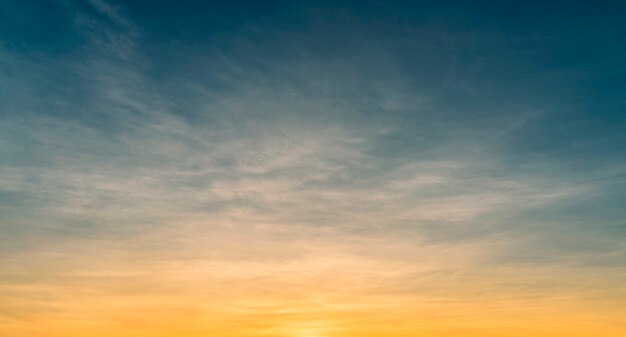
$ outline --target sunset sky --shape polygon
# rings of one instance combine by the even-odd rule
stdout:
[[[626,3],[606,1],[300,1],[2,0],[0,4],[0,337],[626,337]]]

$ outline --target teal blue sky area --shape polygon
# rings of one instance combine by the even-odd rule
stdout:
[[[118,1],[7,1],[0,2],[0,252],[24,252],[64,240],[109,240],[147,233],[186,213],[228,218],[237,209],[288,228],[332,228],[343,235],[382,235],[416,236],[432,242],[464,242],[509,237],[512,243],[493,255],[493,264],[537,263],[578,264],[623,272],[626,232],[626,3],[618,1]]]

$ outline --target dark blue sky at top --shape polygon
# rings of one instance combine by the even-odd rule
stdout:
[[[616,257],[625,255],[618,240],[623,237],[626,164],[626,3],[615,1],[431,1],[77,1],[0,1],[0,169],[7,167],[7,181],[21,181],[0,194],[7,216],[23,222],[56,221],[60,227],[100,222],[99,218],[68,216],[52,206],[76,203],[83,208],[83,197],[93,197],[92,209],[130,205],[126,197],[90,190],[83,182],[85,172],[97,172],[115,187],[153,173],[157,188],[147,190],[173,205],[167,197],[190,185],[204,194],[214,182],[258,179],[260,174],[248,171],[249,162],[267,163],[268,177],[285,176],[313,186],[350,191],[372,189],[411,163],[452,162],[463,168],[440,193],[452,199],[465,195],[470,206],[484,182],[497,181],[482,192],[499,194],[503,205],[460,229],[444,221],[418,228],[431,235],[454,239],[512,231],[543,231],[541,247],[552,249],[551,237],[563,234],[564,256],[588,235],[602,237],[598,252],[614,249]],[[290,144],[302,134],[308,135],[318,156],[296,158],[296,164],[272,161],[279,147]],[[248,204],[250,200],[234,198],[206,205],[204,199],[187,201],[207,213]],[[309,181],[307,176],[323,165],[342,168],[326,181]],[[416,191],[407,208],[439,195]],[[332,152],[335,146],[355,155],[357,165]],[[202,171],[213,172],[185,181],[178,173]],[[564,197],[542,208],[539,204],[551,199],[554,190]],[[80,199],[69,193],[59,202],[57,195],[87,189]],[[277,207],[258,200],[260,211]],[[130,201],[140,204],[153,202],[138,196]],[[529,204],[514,213],[515,202]],[[302,209],[309,211],[309,199],[302,199]]]
[[[470,124],[496,114],[493,108],[505,101],[513,105],[524,104],[537,109],[549,109],[550,113],[529,122],[508,137],[507,151],[573,158],[582,166],[588,163],[579,156],[621,163],[626,103],[626,67],[622,64],[626,56],[626,5],[618,1],[595,2],[581,1],[445,1],[441,2],[399,1],[127,1],[111,3],[142,31],[136,42],[146,56],[143,71],[165,90],[176,90],[175,78],[184,77],[202,82],[207,73],[194,70],[196,63],[191,55],[219,51],[231,53],[233,61],[245,69],[267,73],[265,60],[271,59],[277,62],[295,62],[304,57],[331,60],[339,56],[367,63],[368,48],[353,41],[361,39],[371,39],[394,55],[400,73],[422,90],[437,97],[442,110],[455,111],[442,118]],[[109,20],[86,1],[5,1],[0,6],[0,37],[4,49],[35,62],[53,60],[79,60],[84,56],[79,52],[90,37],[76,30],[76,16],[82,12],[104,21]],[[70,83],[87,82],[61,69],[57,74],[49,67],[47,81],[59,83],[40,90],[42,94],[69,95],[80,101],[82,89]],[[241,38],[252,44],[251,50],[237,51],[230,42]],[[413,30],[428,26],[436,33],[413,36]],[[450,41],[436,29],[461,36],[462,42]],[[461,81],[478,90],[480,94],[470,93],[456,85]],[[20,69],[4,69],[13,78],[20,77]],[[426,39],[431,52],[415,48],[424,42],[419,39]],[[219,91],[223,83],[202,83]],[[402,117],[410,121],[412,112],[407,110]],[[289,40],[290,33],[298,37]]]
[[[442,2],[382,1],[240,1],[129,1],[116,4],[142,31],[139,45],[151,57],[149,68],[158,79],[188,60],[176,53],[180,46],[199,49],[218,46],[232,37],[243,36],[253,39],[259,54],[240,61],[250,67],[258,66],[254,57],[292,57],[276,40],[275,36],[282,33],[310,34],[318,39],[302,48],[314,56],[324,57],[325,52],[351,48],[352,36],[369,36],[378,40],[405,38],[405,48],[421,43],[408,35],[411,28],[429,25],[464,34],[471,34],[476,41],[431,57],[435,59],[426,69],[411,66],[411,50],[404,55],[405,71],[432,77],[431,86],[439,86],[448,62],[461,70],[460,75],[494,93],[494,100],[503,95],[523,97],[526,89],[536,88],[538,92],[524,98],[531,102],[538,96],[566,107],[561,113],[555,113],[521,137],[527,143],[538,136],[553,133],[566,138],[568,143],[574,138],[617,136],[601,145],[608,149],[623,139],[617,135],[623,133],[626,75],[623,61],[626,57],[626,26],[624,22],[626,5],[619,2],[557,1],[547,3],[540,1],[446,1]],[[5,1],[1,6],[0,36],[6,49],[33,58],[55,58],[69,57],[85,43],[85,37],[74,29],[77,10],[101,16],[89,4],[78,1],[51,1]],[[475,104],[479,110],[484,101],[456,94],[451,89],[448,104]],[[537,147],[559,146],[560,137],[538,137]],[[488,64],[487,68],[476,72],[462,73],[478,62]]]

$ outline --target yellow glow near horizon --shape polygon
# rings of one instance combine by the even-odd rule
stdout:
[[[49,263],[38,257],[14,266],[13,273],[22,277],[20,282],[3,281],[3,291],[14,296],[5,298],[0,307],[11,308],[17,317],[0,316],[0,327],[12,337],[44,336],[49,337],[207,337],[372,337],[376,336],[421,337],[518,337],[535,336],[580,337],[600,334],[604,337],[622,337],[624,313],[615,301],[599,302],[593,298],[603,296],[619,296],[619,288],[586,298],[587,294],[573,290],[565,283],[567,270],[560,271],[563,291],[543,290],[539,285],[551,283],[555,276],[550,270],[536,266],[514,269],[481,268],[467,269],[471,262],[486,253],[481,247],[405,245],[399,237],[391,241],[370,241],[370,253],[360,251],[361,241],[352,245],[330,238],[313,242],[300,242],[291,250],[302,254],[264,259],[184,258],[180,256],[171,261],[155,260],[149,255],[105,255],[94,247],[79,247],[83,255],[70,251],[56,256],[46,253]],[[257,236],[231,252],[245,253],[247,248],[262,245],[265,238]],[[422,261],[419,265],[380,257],[385,256],[414,256]],[[594,275],[568,275],[577,284],[595,282]],[[201,248],[189,254],[201,257]],[[522,282],[535,286],[514,286]]]

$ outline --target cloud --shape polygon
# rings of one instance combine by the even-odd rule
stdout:
[[[110,20],[117,25],[122,26],[128,28],[136,29],[135,25],[129,20],[119,13],[119,9],[113,6],[107,2],[102,0],[89,0],[90,4],[99,12],[103,14]]]

